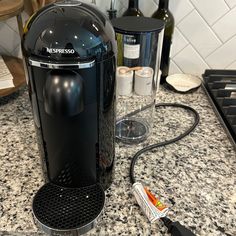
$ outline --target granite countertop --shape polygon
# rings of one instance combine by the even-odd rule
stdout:
[[[191,228],[197,235],[216,236],[224,235],[229,236],[236,236],[236,153],[225,132],[218,120],[202,88],[189,95],[181,95],[161,89],[157,97],[157,102],[178,102],[192,106],[199,112],[201,119],[199,126],[189,136],[174,144],[149,152],[139,161],[135,170],[137,178],[147,184],[153,192],[171,207],[170,218],[177,220]],[[0,98],[0,235],[40,235],[32,219],[31,206],[32,198],[43,182],[39,155],[31,110],[26,89],[22,89],[14,98]],[[131,187],[129,181],[129,166],[132,155],[143,146],[172,138],[187,128],[193,119],[187,112],[180,109],[162,108],[155,113],[155,125],[152,136],[141,145],[129,146],[120,143],[116,144],[116,163],[115,178],[113,184],[106,192],[107,198],[105,212],[97,227],[86,235],[168,235],[161,222],[150,224],[136,203],[131,193]]]

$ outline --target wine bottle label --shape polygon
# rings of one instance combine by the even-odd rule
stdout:
[[[140,56],[140,44],[131,45],[127,44],[124,44],[124,57],[130,59],[138,59]]]

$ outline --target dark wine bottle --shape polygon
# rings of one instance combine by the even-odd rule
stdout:
[[[160,69],[162,70],[162,74],[160,82],[162,84],[166,82],[166,77],[167,77],[169,73],[170,55],[172,40],[172,38],[174,30],[174,18],[172,14],[169,10],[169,0],[159,0],[159,5],[158,10],[151,16],[154,18],[162,20],[165,22],[165,27],[164,36],[162,53],[161,60],[161,64]]]
[[[123,14],[123,16],[138,16],[136,17],[144,16],[142,12],[140,11],[139,6],[139,1],[137,0],[129,0],[129,4],[128,8]]]

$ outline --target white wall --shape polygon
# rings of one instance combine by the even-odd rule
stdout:
[[[170,8],[175,17],[176,23],[175,33],[173,43],[171,67],[171,73],[183,72],[184,73],[190,73],[200,75],[208,68],[221,69],[236,69],[236,0],[170,0]],[[15,55],[20,57],[19,37],[16,32],[17,32],[16,22],[15,19],[10,19],[4,23],[0,23],[0,53]],[[140,0],[140,8],[146,16],[150,16],[157,7],[158,0]],[[117,8],[119,12],[119,16],[127,7],[127,0],[117,0]],[[110,0],[96,0],[99,7],[104,12],[109,6]],[[90,3],[92,0],[84,0],[82,1]]]

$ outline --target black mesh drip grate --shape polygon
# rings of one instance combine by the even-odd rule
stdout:
[[[33,212],[37,220],[42,224],[49,228],[60,230],[64,230],[77,229],[82,227],[94,221],[99,216],[103,209],[105,201],[105,196],[104,192],[102,188],[99,184],[91,186],[79,188],[64,188],[51,183],[47,183],[38,191],[34,198],[33,203]]]

